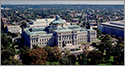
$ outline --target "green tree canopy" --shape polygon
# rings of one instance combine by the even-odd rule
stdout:
[[[15,54],[15,53],[14,49],[7,48],[7,49],[1,51],[1,60],[9,59],[10,55],[11,56],[13,57]]]
[[[65,57],[62,57],[59,61],[61,65],[73,65],[71,61],[71,60],[68,59],[67,56],[63,56]]]
[[[1,62],[2,65],[22,65],[22,63],[20,63],[18,59],[14,59],[13,57],[9,57],[8,61],[7,59]]]
[[[47,46],[42,49],[46,49],[44,50],[48,53],[47,57],[47,61],[50,61],[50,63],[56,61],[53,59],[56,59],[56,55],[55,57],[53,50],[52,52],[52,47],[48,46]]]
[[[102,42],[109,41],[113,40],[112,39],[111,35],[106,34],[102,40]]]
[[[76,56],[72,54],[70,55],[68,55],[68,59],[70,60],[73,65],[75,65],[76,60]]]
[[[87,57],[89,59],[91,59],[89,64],[93,64],[91,65],[96,64],[97,64],[101,62],[103,58],[103,54],[99,51],[93,50],[94,51],[90,51]]]
[[[82,65],[86,65],[87,63],[87,58],[85,54],[83,53],[79,55],[77,55],[79,64]]]

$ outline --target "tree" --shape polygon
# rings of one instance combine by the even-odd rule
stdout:
[[[22,65],[22,63],[20,63],[18,59],[14,59],[13,57],[9,57],[8,61],[7,59],[1,62],[2,65]]]
[[[9,45],[8,40],[4,32],[3,34],[2,32],[1,37],[1,45],[3,45],[6,49]]]
[[[52,52],[52,47],[48,46],[47,46],[42,49],[46,49],[44,50],[48,53],[47,57],[47,61],[50,61],[50,65],[52,61],[53,63],[55,60],[53,59],[56,59],[56,55],[55,57],[53,50]]]
[[[116,35],[112,35],[113,38],[116,38]]]
[[[52,52],[53,50],[55,57],[56,55],[56,59],[53,60],[58,61],[62,56],[62,55],[58,47],[56,46],[52,48]]]
[[[33,45],[33,49],[36,49],[40,47],[36,45]]]
[[[61,65],[73,65],[71,61],[66,57],[68,56],[63,56],[65,57],[62,57],[59,61]]]
[[[112,42],[110,41],[104,41],[106,42],[101,42],[99,46],[98,44],[98,49],[103,53],[105,52],[103,51],[112,47]]]
[[[111,41],[112,37],[111,39],[111,35],[106,34],[102,40],[102,42],[109,41]]]
[[[26,23],[24,22],[22,24],[26,29]]]
[[[4,32],[8,33],[8,27],[6,25]]]
[[[96,47],[96,43],[94,41],[92,44],[93,47]]]
[[[44,49],[40,47],[40,48],[28,50],[25,50],[20,56],[20,57],[23,61],[23,64],[30,65],[44,65],[46,63],[46,59],[48,54]]]
[[[4,46],[2,44],[1,46],[1,50],[4,50]]]
[[[124,58],[123,55],[124,51],[123,53],[124,49],[122,52],[122,49],[120,45],[116,45],[116,47],[114,47],[113,56],[114,56],[114,60],[116,64],[121,64],[121,61],[122,63]]]
[[[96,64],[100,63],[102,61],[103,57],[103,55],[100,51],[94,50],[95,51],[90,51],[87,57],[89,59],[91,59],[89,64],[95,65]]]
[[[11,55],[12,57],[16,54],[15,53],[14,49],[7,48],[7,49],[1,51],[1,59],[2,61],[7,59],[8,60]]]
[[[121,58],[121,63],[122,61],[124,66],[124,49],[121,53],[120,60]]]
[[[72,54],[70,55],[68,55],[68,59],[70,60],[73,65],[75,65],[76,60],[76,56]]]
[[[64,54],[67,55],[70,53],[70,50],[65,49]]]
[[[97,37],[98,37],[102,34],[101,30],[97,28],[96,32],[97,30]]]
[[[1,30],[4,30],[4,24],[2,18],[1,19]]]
[[[124,44],[124,40],[123,42],[122,37],[118,37],[118,39],[117,43],[120,44]]]
[[[79,55],[77,55],[79,64],[82,65],[86,65],[87,63],[87,58],[85,54],[83,53]]]

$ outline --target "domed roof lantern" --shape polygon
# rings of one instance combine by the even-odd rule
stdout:
[[[60,20],[60,16],[58,15],[57,15],[55,20]]]

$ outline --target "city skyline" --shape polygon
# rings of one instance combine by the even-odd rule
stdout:
[[[12,4],[10,5],[15,4],[15,5],[18,4],[124,4],[124,1],[1,1],[1,5],[3,5]]]

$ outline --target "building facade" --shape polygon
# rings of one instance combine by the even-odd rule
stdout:
[[[22,33],[22,35],[24,38],[25,44],[27,44],[30,48],[31,50],[33,47],[33,45],[38,45],[36,46],[44,47],[48,45],[50,46],[55,45],[59,47],[60,48],[61,48],[67,45],[67,44],[78,45],[80,43],[87,42],[91,42],[96,41],[96,31],[92,29],[86,29],[82,28],[77,25],[71,25],[68,23],[64,21],[57,15],[55,19],[54,21],[53,19],[53,21],[49,23],[49,26],[43,27],[39,27],[25,28]]]
[[[22,27],[21,29],[20,25],[5,25],[3,26],[7,26],[9,32],[10,31],[12,33],[17,33],[21,34],[22,32]]]
[[[120,36],[123,38],[124,38],[124,21],[110,21],[112,22],[102,23],[99,25],[98,24],[98,28],[104,33],[108,33],[107,34],[109,33],[113,35]]]

